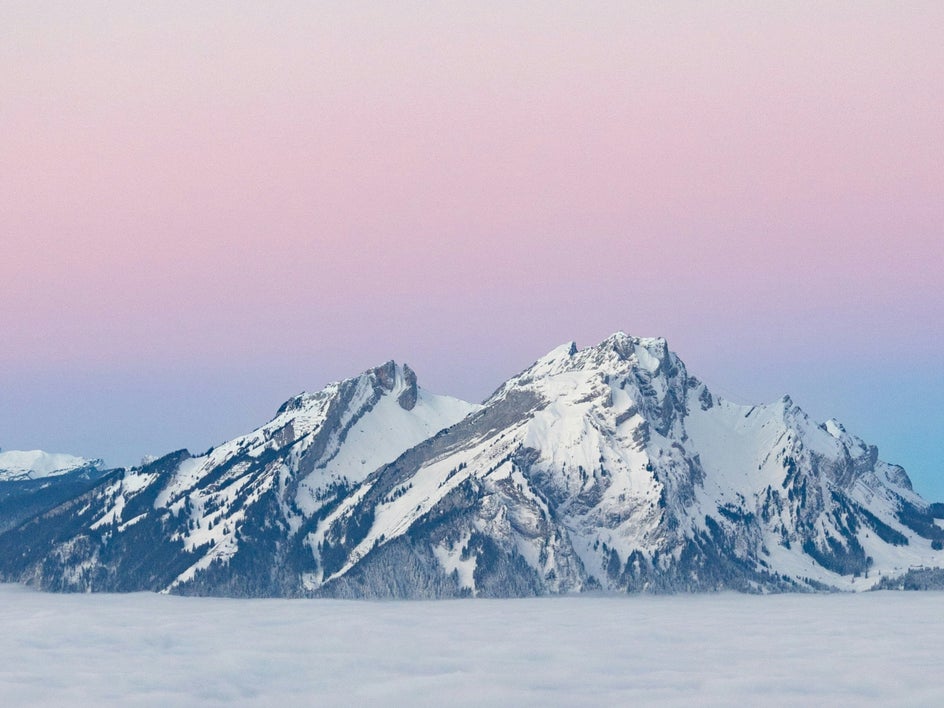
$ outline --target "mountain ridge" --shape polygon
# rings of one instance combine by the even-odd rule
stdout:
[[[87,492],[80,509],[65,504],[0,535],[0,577],[55,590],[154,590],[187,594],[368,597],[514,596],[581,591],[659,592],[731,589],[751,592],[867,589],[918,566],[941,566],[944,531],[935,520],[941,509],[916,495],[903,468],[880,461],[877,451],[833,420],[817,424],[787,396],[769,404],[746,406],[725,401],[696,378],[662,338],[638,338],[619,331],[591,348],[563,343],[505,382],[480,406],[424,391],[411,368],[390,361],[349,379],[288,399],[266,425],[194,457],[185,450],[112,476]]]
[[[63,453],[51,453],[40,450],[0,450],[0,482],[33,480],[67,474],[83,468],[99,469],[105,466],[102,459],[90,459]]]

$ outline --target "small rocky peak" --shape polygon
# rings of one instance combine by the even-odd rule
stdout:
[[[615,354],[617,360],[621,362],[629,362],[650,375],[664,374],[670,377],[677,375],[675,357],[670,352],[666,340],[661,337],[649,338],[632,336],[622,331],[618,331],[605,339],[594,349],[599,355],[608,358]]]
[[[296,411],[303,409],[306,403],[310,398],[310,394],[302,393],[284,402],[279,408],[276,413],[276,417],[284,413]]]
[[[384,364],[373,369],[371,372],[383,388],[388,391],[392,391],[396,383],[396,365],[394,361],[390,360]]]
[[[622,331],[618,331],[604,340],[600,348],[609,347],[615,352],[619,359],[625,361],[634,353],[634,339]]]
[[[169,453],[142,466],[140,470],[150,473],[157,473],[163,475],[168,475],[174,472],[179,466],[183,462],[191,458],[191,453],[186,449],[182,449]]]
[[[417,389],[417,379],[414,371],[408,365],[404,364],[402,369],[405,388],[398,397],[398,404],[405,410],[409,411],[413,409],[416,404],[418,392]]]
[[[837,439],[847,434],[846,428],[835,418],[829,418],[822,426],[830,435]]]

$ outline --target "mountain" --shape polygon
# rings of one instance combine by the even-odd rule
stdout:
[[[12,528],[30,517],[47,511],[94,486],[95,482],[107,473],[101,460],[91,460],[70,455],[40,451],[10,451],[0,452],[0,532]]]
[[[787,397],[767,406],[740,406],[720,399],[688,372],[662,339],[641,339],[618,333],[597,346],[579,351],[573,343],[558,348],[503,385],[475,414],[377,472],[322,522],[308,543],[315,548],[320,570],[309,579],[309,589],[322,594],[377,597],[423,594],[517,595],[602,589],[616,591],[857,589],[916,565],[940,565],[944,555],[939,550],[944,534],[932,516],[941,509],[915,494],[903,469],[877,460],[877,450],[846,432],[836,420],[817,425]],[[396,568],[410,568],[408,585]]]
[[[66,474],[82,469],[99,468],[103,466],[102,460],[92,460],[66,454],[56,453],[50,453],[39,450],[25,451],[9,450],[0,452],[0,482],[31,480]]]
[[[414,371],[391,361],[358,377],[334,384],[315,394],[304,393],[287,401],[267,425],[195,457],[183,449],[140,467],[107,476],[95,488],[0,536],[0,572],[4,578],[20,580],[53,590],[128,590],[147,589],[244,595],[299,595],[301,572],[311,564],[311,553],[300,546],[300,539],[328,509],[352,492],[371,472],[432,435],[466,416],[478,406],[449,397],[433,395],[418,387]]]
[[[287,401],[268,425],[195,458],[183,450],[144,466],[105,477],[92,489],[0,535],[0,577],[55,590],[159,590],[187,594],[362,597],[514,596],[599,590],[612,592],[853,590],[888,584],[911,569],[944,566],[944,507],[917,496],[902,468],[878,460],[878,452],[835,422],[815,423],[787,397],[765,406],[741,406],[721,399],[688,371],[664,341],[618,334],[580,351],[573,342],[557,348],[505,383],[481,407],[422,391],[409,367],[388,363],[354,378]]]

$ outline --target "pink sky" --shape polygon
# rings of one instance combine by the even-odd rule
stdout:
[[[144,4],[12,2],[0,7],[0,332],[0,380],[49,388],[70,374],[95,378],[113,370],[163,372],[168,385],[212,368],[248,372],[238,383],[284,399],[259,373],[278,366],[282,384],[313,388],[391,357],[409,360],[436,389],[479,398],[541,353],[570,338],[587,345],[617,329],[666,337],[695,371],[749,397],[822,388],[803,373],[810,357],[828,371],[893,369],[884,380],[867,379],[884,410],[904,371],[925,371],[941,390],[944,301],[944,3],[598,3],[593,10],[574,3],[473,3],[431,7],[421,3],[285,3],[276,10],[249,2],[210,9],[181,1]],[[54,446],[22,426],[6,436],[0,424],[1,446]],[[108,409],[120,410],[135,397],[117,383]]]

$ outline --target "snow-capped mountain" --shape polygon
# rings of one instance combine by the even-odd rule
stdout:
[[[61,453],[50,453],[39,450],[24,451],[14,450],[0,451],[0,482],[31,480],[66,474],[80,469],[93,468],[97,469],[103,466],[102,460],[93,460]]]
[[[10,548],[29,547],[29,552],[14,561],[14,574],[53,589],[155,589],[242,594],[296,594],[297,566],[306,562],[294,545],[297,535],[377,468],[478,408],[452,397],[433,395],[418,387],[414,372],[391,361],[358,377],[334,384],[315,394],[302,394],[286,402],[265,426],[195,457],[183,449],[143,466],[109,476],[95,490],[0,538],[0,569],[9,567]],[[78,532],[64,537],[55,530],[47,545],[35,544],[35,537],[63,524]]]
[[[350,380],[289,400],[266,426],[195,458],[183,451],[103,480],[95,489],[0,537],[0,572],[4,579],[28,581],[49,589],[154,590],[206,594],[376,597],[513,596],[593,590],[615,591],[864,589],[916,568],[944,565],[944,509],[915,495],[902,468],[879,461],[876,451],[834,421],[816,424],[787,397],[766,406],[740,406],[721,399],[690,374],[662,339],[642,339],[620,333],[581,351],[572,342],[556,349],[504,384],[480,407],[418,389],[412,370],[389,363]]]
[[[91,488],[97,480],[108,474],[101,460],[93,460],[66,454],[38,451],[10,451],[0,452],[0,533],[14,527],[26,519],[49,510]]]
[[[573,343],[559,347],[502,386],[477,413],[378,472],[321,523],[309,542],[317,551],[319,571],[308,578],[310,589],[338,595],[399,595],[405,592],[392,568],[405,565],[426,580],[428,593],[519,594],[589,590],[656,590],[860,588],[915,565],[939,565],[944,557],[938,549],[944,536],[931,515],[937,510],[914,493],[903,469],[877,460],[877,452],[833,421],[818,426],[787,398],[765,406],[740,406],[720,399],[688,372],[662,339],[641,339],[618,333],[597,346],[579,351]]]

